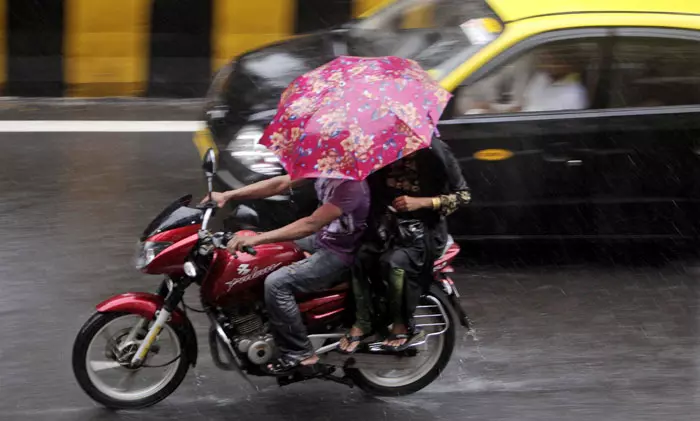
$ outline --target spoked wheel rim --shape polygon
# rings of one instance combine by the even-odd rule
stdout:
[[[397,370],[380,370],[358,369],[367,380],[379,386],[392,388],[396,388],[408,385],[418,381],[431,372],[431,371],[439,361],[445,346],[445,333],[440,335],[429,336],[424,344],[415,347],[419,354],[414,357],[409,357],[416,359],[415,366],[409,369]],[[435,298],[431,297],[423,297],[419,306],[416,311],[415,315],[417,323],[434,324],[439,324],[443,322],[442,317],[428,317],[429,315],[434,314],[437,307]],[[426,334],[433,333],[443,329],[439,326],[430,326],[425,328]]]
[[[132,343],[124,343],[129,331],[143,319],[139,316],[129,314],[114,319],[105,324],[92,338],[87,348],[85,364],[88,377],[98,391],[111,398],[122,401],[135,401],[149,397],[161,391],[175,377],[180,362],[181,345],[177,333],[166,323],[141,368],[129,368],[127,363],[145,334],[145,330]]]

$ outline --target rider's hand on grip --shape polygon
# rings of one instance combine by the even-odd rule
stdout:
[[[235,254],[240,251],[254,256],[258,253],[253,249],[254,241],[253,237],[241,236],[234,236],[227,242],[227,249],[230,253]]]
[[[257,255],[257,251],[252,247],[248,246],[245,246],[241,248],[241,251],[253,256]]]
[[[207,195],[201,200],[200,205],[206,203],[210,201],[215,202],[217,207],[222,208],[226,203],[228,199],[226,197],[224,193],[218,192],[212,192],[211,195]]]

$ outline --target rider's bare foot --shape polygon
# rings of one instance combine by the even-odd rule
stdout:
[[[383,342],[383,345],[391,347],[397,347],[402,345],[406,343],[408,339],[406,338],[402,338],[398,339],[391,340],[387,339]],[[403,334],[404,335],[408,333],[407,327],[402,324],[394,324],[392,327],[391,335],[399,335]]]
[[[357,327],[352,327],[347,336],[342,337],[340,341],[339,346],[340,350],[346,352],[350,353],[354,351],[359,345],[361,341],[353,341],[351,342],[348,338],[348,336],[353,337],[362,337],[364,334],[363,330]]]
[[[312,365],[318,363],[319,359],[319,357],[318,356],[314,354],[313,356],[301,361],[300,364],[300,365],[305,366]]]

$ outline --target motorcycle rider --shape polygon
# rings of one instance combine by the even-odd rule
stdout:
[[[272,272],[265,280],[265,301],[273,334],[281,355],[277,363],[268,365],[267,369],[273,374],[284,374],[301,367],[313,367],[318,361],[302,320],[294,293],[308,293],[327,289],[339,283],[350,273],[359,241],[365,229],[370,203],[370,190],[365,181],[318,178],[315,182],[315,189],[320,205],[312,215],[300,219],[281,228],[254,236],[235,236],[226,247],[232,253],[242,251],[245,247],[285,241],[295,241],[304,251],[313,252],[310,257]],[[299,183],[307,180],[292,181],[287,174],[255,183],[242,188],[221,193],[212,193],[211,199],[221,208],[228,200],[245,200],[265,198],[283,193]]]

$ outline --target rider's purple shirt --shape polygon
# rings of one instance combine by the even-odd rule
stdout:
[[[333,252],[349,264],[353,263],[355,253],[359,245],[360,238],[366,227],[366,221],[370,206],[370,197],[368,184],[364,181],[341,180],[337,179],[320,178],[316,180],[315,187],[318,199],[323,204],[330,203],[341,209],[343,213],[340,217],[332,222],[317,233],[316,240],[317,247],[327,249]]]

